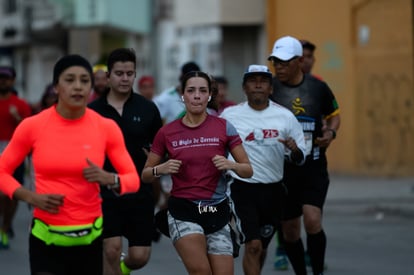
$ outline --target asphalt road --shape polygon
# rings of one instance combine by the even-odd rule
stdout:
[[[355,274],[366,275],[414,275],[414,181],[401,182],[383,182],[384,191],[371,186],[381,186],[381,183],[367,181],[363,190],[361,184],[353,179],[353,183],[345,185],[347,180],[338,183],[331,188],[325,208],[324,225],[328,240],[326,261],[328,268],[324,274],[335,275]],[[0,250],[0,274],[24,275],[29,274],[28,253],[28,228],[30,221],[30,213],[25,203],[20,203],[17,215],[13,225],[17,235],[11,241],[11,246],[9,250]],[[134,272],[131,274],[149,274],[153,275],[170,274],[174,275],[186,274],[185,270],[169,240],[163,236],[159,243],[154,243],[152,255],[149,264],[139,272]],[[294,274],[291,268],[287,271],[275,271],[273,267],[274,251],[274,241],[269,248],[268,255],[262,274],[280,274],[289,275]],[[235,275],[242,275],[241,256],[235,260]],[[362,196],[363,191],[371,194],[376,192],[375,197]],[[349,190],[348,186],[355,186],[355,190]],[[400,190],[401,194],[394,194],[396,190]],[[356,194],[350,198],[348,194]]]

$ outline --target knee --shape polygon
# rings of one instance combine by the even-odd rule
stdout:
[[[131,269],[136,270],[134,269],[139,269],[145,266],[148,262],[150,257],[150,253],[146,251],[142,251],[141,253],[129,253],[128,258],[126,262],[127,266]]]
[[[297,241],[300,237],[300,221],[298,222],[291,222],[283,224],[283,234],[285,241],[289,242],[293,242]]]
[[[116,247],[106,247],[104,250],[104,256],[106,261],[114,263],[119,261],[120,259],[120,257],[121,249]]]
[[[245,254],[253,256],[256,256],[261,255],[261,254],[263,250],[262,244],[260,240],[254,240],[247,242],[245,245]]]
[[[132,269],[139,269],[143,267],[148,263],[149,259],[149,258],[138,257],[136,258],[131,258],[129,263],[128,261],[128,267],[130,267]]]
[[[322,230],[321,219],[316,216],[309,216],[304,219],[304,225],[305,229],[308,234],[315,234],[321,231]]]
[[[284,237],[285,241],[290,242],[294,242],[298,240],[300,236],[300,234],[299,234],[295,231],[287,231],[285,232],[284,233]]]

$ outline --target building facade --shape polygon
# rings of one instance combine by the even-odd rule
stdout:
[[[213,75],[225,75],[230,84],[230,99],[239,102],[245,99],[241,86],[241,78],[247,65],[254,63],[270,65],[266,59],[276,39],[284,35],[291,35],[314,42],[317,46],[315,72],[323,77],[333,90],[340,104],[342,123],[337,139],[328,150],[330,171],[338,173],[386,176],[414,176],[414,122],[410,114],[414,104],[413,73],[413,0],[346,0],[342,1],[322,0],[208,0],[1,0],[0,5],[0,65],[14,65],[17,72],[16,90],[31,103],[38,101],[46,85],[51,82],[53,65],[63,53],[79,53],[88,58],[92,64],[106,62],[106,55],[117,46],[134,48],[138,56],[137,78],[143,74],[151,74],[156,78],[158,92],[178,82],[179,68],[183,63],[191,60],[197,62],[203,70]]]
[[[152,2],[148,0],[123,0],[121,5],[119,1],[111,0],[1,0],[0,5],[0,65],[13,65],[17,70],[16,88],[22,96],[33,104],[39,100],[46,85],[52,81],[52,73],[53,67],[58,58],[67,53],[76,53],[85,56],[92,64],[106,62],[105,58],[110,51],[117,47],[127,47],[134,48],[137,53],[138,62],[137,66],[140,71],[151,71],[150,59],[151,61],[151,51],[148,39],[151,29]]]
[[[156,80],[158,92],[177,83],[180,65],[191,60],[197,62],[203,70],[213,75],[225,75],[230,81],[230,97],[237,102],[245,99],[241,89],[241,77],[248,64],[264,62],[266,40],[265,25],[265,1],[231,0],[212,0],[208,1],[196,0],[121,0],[3,0],[0,5],[0,64],[10,64],[16,67],[18,74],[16,87],[27,100],[34,102],[38,100],[44,88],[51,80],[51,72],[54,64],[61,55],[67,53],[79,53],[89,59],[92,64],[104,62],[108,53],[116,47],[127,47],[134,48],[138,58],[137,67],[138,77],[143,74],[153,74]]]
[[[414,176],[414,120],[411,115],[414,104],[413,78],[414,74],[413,53],[413,0],[348,0],[344,1],[316,0],[311,1],[305,0],[267,0],[268,51],[270,51],[274,41],[279,37],[287,34],[312,41],[317,45],[316,56],[315,73],[323,77],[333,90],[340,104],[342,123],[337,139],[328,150],[329,164],[330,170],[338,173],[357,174],[373,176]]]

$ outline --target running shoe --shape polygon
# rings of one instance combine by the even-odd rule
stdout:
[[[123,275],[130,275],[131,271],[126,265],[125,266],[124,260],[126,256],[126,254],[122,252],[121,255],[120,262],[120,266],[122,274]]]
[[[287,270],[289,265],[288,258],[284,249],[278,247],[276,250],[274,265],[274,269],[277,270]]]
[[[7,233],[2,231],[0,231],[0,249],[9,249],[9,238]]]

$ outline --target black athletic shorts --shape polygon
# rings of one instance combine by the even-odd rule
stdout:
[[[122,196],[110,198],[104,198],[102,204],[104,225],[103,230],[103,237],[107,238],[119,236],[124,236],[128,241],[128,246],[151,246],[153,235],[155,229],[154,220],[154,209],[155,205],[153,195],[143,196],[139,194],[128,194]]]
[[[322,210],[326,199],[329,183],[329,175],[328,175],[326,158],[322,157],[321,159],[315,160],[308,159],[303,166],[299,166],[285,162],[284,179],[288,192],[284,208],[285,210],[283,219],[288,220],[302,216],[302,206],[305,204],[316,206]]]
[[[29,253],[31,274],[57,274],[76,275],[80,274],[97,275],[103,275],[103,245],[102,236],[93,241],[90,245],[76,246],[68,246],[68,247],[52,245],[47,245],[41,240],[31,234],[30,233],[29,242]]]
[[[240,241],[243,243],[256,239],[261,240],[264,248],[266,249],[276,230],[276,226],[282,216],[283,201],[286,194],[286,188],[282,182],[272,183],[268,184],[250,183],[245,182],[234,179],[233,183],[231,185],[231,205],[236,223],[237,228],[240,233]]]

